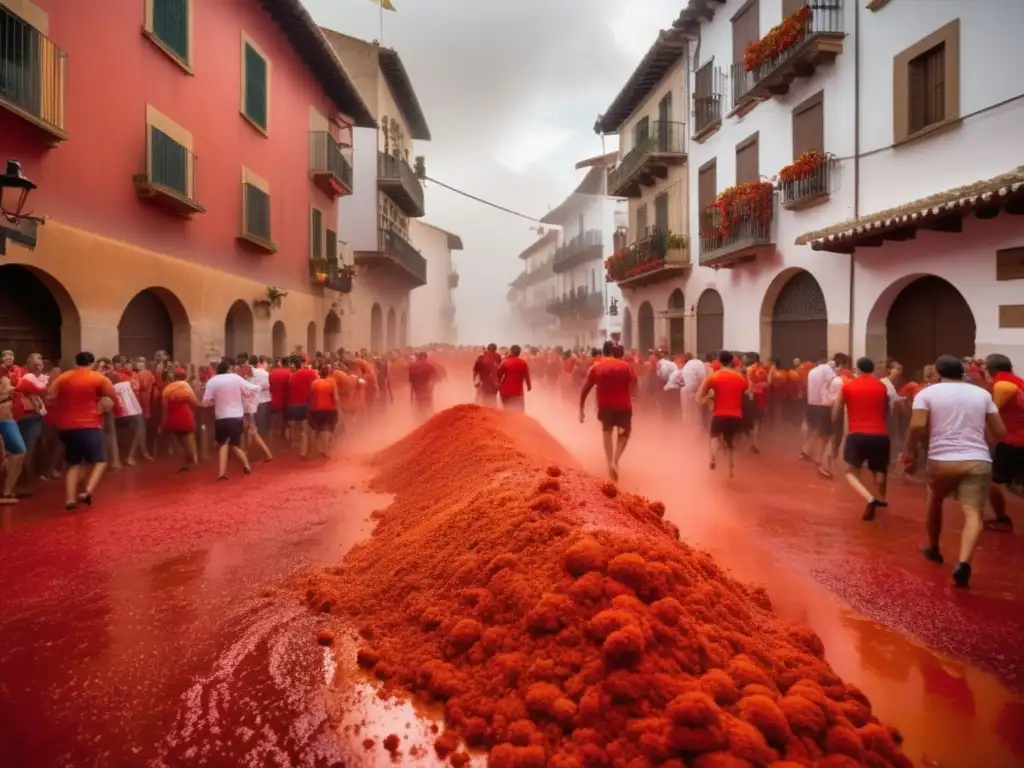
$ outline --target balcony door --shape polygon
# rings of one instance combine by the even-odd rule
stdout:
[[[669,194],[666,192],[657,196],[654,201],[655,215],[655,227],[658,232],[663,234],[667,232],[669,227]]]
[[[658,148],[660,152],[668,152],[670,145],[670,124],[672,112],[672,93],[670,92],[663,97],[659,103],[659,121],[658,126],[659,146]]]

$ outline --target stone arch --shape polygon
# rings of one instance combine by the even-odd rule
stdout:
[[[310,321],[307,326],[306,345],[305,352],[308,358],[312,360],[319,351],[318,346],[318,329],[315,321]]]
[[[639,352],[641,356],[645,356],[655,347],[655,336],[653,307],[648,301],[644,301],[639,307],[637,320],[638,330],[638,338]]]
[[[633,349],[633,319],[631,311],[628,306],[624,306],[623,314],[622,333],[622,342],[624,349],[629,350]]]
[[[683,355],[685,346],[685,327],[684,320],[686,307],[684,294],[681,288],[676,288],[669,296],[667,308],[669,321],[669,351],[671,355]]]
[[[383,312],[379,303],[375,302],[372,306],[371,310],[370,327],[370,346],[372,352],[380,352],[384,343],[384,325]]]
[[[795,359],[817,361],[828,356],[828,310],[823,290],[815,277],[805,269],[787,268],[779,273],[770,284],[763,299],[760,316],[760,353],[768,357],[778,359],[781,367],[789,369]]]
[[[0,264],[0,347],[12,349],[20,365],[30,353],[38,352],[46,359],[65,368],[71,367],[75,354],[82,350],[81,318],[78,309],[66,288],[53,276],[33,266],[18,264]]]
[[[392,350],[396,348],[397,344],[397,338],[396,315],[394,308],[392,306],[388,311],[386,321],[386,338],[387,350]]]
[[[408,346],[408,321],[406,312],[403,310],[400,316],[398,333],[399,339],[399,347],[404,348]]]
[[[252,354],[254,346],[254,320],[252,311],[248,303],[242,300],[236,300],[231,306],[226,316],[224,333],[225,343],[224,356],[234,359],[242,353]]]
[[[698,300],[696,311],[697,333],[697,354],[700,356],[721,351],[724,346],[724,304],[718,291],[711,288],[704,290]]]
[[[275,359],[279,359],[288,355],[287,334],[285,325],[283,321],[279,320],[273,324],[272,331],[272,354]]]
[[[903,366],[907,380],[920,380],[924,366],[932,363],[940,354],[949,354],[961,358],[974,355],[976,342],[976,320],[967,300],[951,283],[933,274],[917,273],[900,278],[882,291],[868,315],[866,331],[866,354],[877,361],[887,357],[896,358]]]
[[[336,354],[338,350],[342,345],[342,328],[340,316],[334,311],[330,310],[325,318],[324,333],[324,350],[325,354]]]
[[[182,361],[192,361],[191,340],[191,323],[183,303],[171,290],[158,286],[152,286],[137,293],[128,303],[122,313],[118,326],[118,352],[124,356],[153,358],[156,351],[161,350],[167,352],[171,360]]]

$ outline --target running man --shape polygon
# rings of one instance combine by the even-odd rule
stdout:
[[[725,446],[728,462],[728,477],[733,479],[735,467],[735,439],[746,430],[743,414],[743,401],[749,390],[749,383],[746,377],[732,367],[734,354],[727,350],[723,350],[718,354],[719,369],[703,380],[697,393],[697,401],[702,404],[712,403],[712,415],[709,431],[709,469],[716,469],[716,456],[721,446]]]
[[[433,391],[438,377],[436,368],[429,360],[426,352],[418,352],[415,361],[408,366],[408,379],[410,391],[410,401],[420,422],[424,421],[432,416],[434,412]]]
[[[995,444],[993,451],[993,478],[989,493],[989,501],[995,514],[995,519],[984,524],[987,530],[1013,531],[1013,523],[1006,510],[1006,499],[1000,486],[1011,486],[1024,480],[1024,380],[1014,374],[1011,360],[1003,354],[993,354],[986,357],[985,366],[993,381],[992,396],[1006,427],[1006,435]]]
[[[632,413],[632,399],[637,390],[638,381],[632,366],[624,360],[624,349],[610,340],[604,342],[601,358],[589,369],[580,395],[579,410],[580,424],[585,422],[585,407],[590,391],[596,387],[597,391],[598,419],[602,426],[603,442],[609,474],[612,480],[617,482],[619,475],[619,462],[628,442],[631,433]],[[613,440],[613,432],[617,429],[617,440]]]
[[[498,367],[497,373],[499,384],[499,392],[504,409],[521,412],[525,411],[524,396],[524,384],[526,392],[532,390],[529,366],[521,356],[521,347],[517,345],[512,345],[507,356]]]
[[[310,404],[308,414],[308,423],[314,434],[315,447],[321,457],[325,458],[329,456],[334,434],[340,420],[342,399],[337,382],[331,375],[331,368],[327,365],[322,365],[318,371],[319,378],[312,382],[310,390]]]
[[[501,361],[496,344],[490,343],[486,349],[476,360],[472,371],[474,384],[477,391],[477,403],[494,407],[497,400],[498,388],[497,371]]]
[[[231,361],[225,358],[217,364],[216,374],[207,381],[203,396],[203,403],[212,403],[214,408],[214,439],[218,449],[219,480],[228,480],[227,470],[229,451],[241,461],[245,475],[251,474],[251,467],[247,456],[242,448],[245,409],[244,404],[245,391],[251,392],[257,396],[260,390],[258,385],[251,384],[233,371]]]
[[[834,424],[841,424],[845,410],[848,426],[848,431],[844,448],[845,474],[847,481],[867,503],[861,519],[865,521],[874,520],[877,509],[887,507],[886,495],[890,450],[888,427],[889,394],[884,383],[874,376],[875,364],[870,358],[862,357],[856,361],[857,376],[842,386],[833,406],[832,419]],[[876,491],[872,494],[861,479],[861,470],[865,463],[873,478]]]

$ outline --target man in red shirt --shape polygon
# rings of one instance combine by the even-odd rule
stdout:
[[[524,398],[524,384],[526,392],[532,390],[529,367],[525,360],[521,358],[521,349],[519,345],[512,345],[508,356],[499,364],[497,373],[500,393],[503,408],[520,412],[525,411]]]
[[[1006,434],[993,447],[993,477],[989,492],[989,501],[995,514],[995,519],[984,523],[986,530],[1013,531],[1013,523],[1008,515],[1005,497],[1000,486],[1013,486],[1024,481],[1024,380],[1014,374],[1011,359],[1001,354],[993,354],[986,357],[985,365],[992,382],[992,397],[1006,428]]]
[[[477,390],[477,401],[481,404],[492,406],[496,404],[498,389],[497,371],[501,361],[496,344],[491,343],[474,363],[473,374],[474,385]]]
[[[271,399],[270,404],[272,427],[272,431],[277,434],[284,434],[286,425],[285,418],[285,411],[288,398],[289,384],[292,373],[288,359],[278,359],[268,375]]]
[[[728,475],[730,479],[734,477],[735,438],[746,431],[746,425],[743,416],[743,402],[748,392],[750,385],[745,375],[740,373],[732,367],[734,356],[732,352],[723,349],[718,356],[719,368],[704,379],[696,395],[697,401],[702,404],[712,403],[712,416],[710,424],[709,467],[713,470],[716,466],[716,456],[721,445],[725,446],[728,462]]]
[[[422,421],[433,415],[434,408],[433,401],[433,390],[437,377],[436,368],[428,361],[426,352],[418,352],[415,361],[408,365],[408,378],[411,402],[418,417]]]
[[[845,476],[848,482],[866,502],[862,520],[873,521],[877,509],[886,507],[887,474],[890,461],[890,440],[888,432],[889,395],[885,385],[874,374],[875,366],[872,359],[863,356],[856,363],[857,375],[843,384],[833,406],[832,417],[834,423],[841,424],[845,407],[848,429],[844,450],[844,460],[847,465]],[[861,469],[865,464],[873,476],[876,492],[872,494],[861,479]]]
[[[604,342],[602,355],[588,371],[580,396],[580,424],[585,421],[585,405],[591,389],[597,388],[598,419],[602,426],[604,448],[610,477],[617,482],[619,462],[631,435],[632,399],[637,390],[638,380],[632,366],[623,359],[624,350],[610,340]],[[617,441],[613,441],[613,429],[618,431]]]
[[[299,439],[299,450],[300,456],[305,457],[308,446],[308,433],[307,422],[313,382],[317,380],[318,375],[308,361],[298,360],[293,360],[296,369],[290,378],[289,382],[285,413],[286,421],[289,429],[296,427],[288,436],[294,445],[297,430]]]

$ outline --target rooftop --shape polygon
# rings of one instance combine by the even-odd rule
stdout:
[[[607,166],[598,165],[590,168],[576,189],[557,206],[540,219],[541,223],[554,224],[560,224],[584,202],[580,197],[604,196],[606,192],[606,187],[602,178],[608,171]]]
[[[463,243],[461,237],[442,228],[419,219],[418,223],[423,226],[425,226],[445,234],[448,239],[448,248],[453,251],[458,250],[460,251],[464,249]]]
[[[426,120],[408,74],[397,51],[391,48],[379,47],[379,54],[380,68],[395,99],[397,105],[408,123],[411,136],[414,140],[431,140],[431,135]]]

